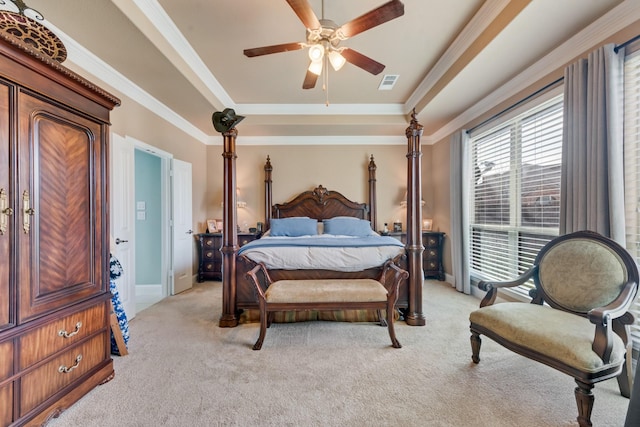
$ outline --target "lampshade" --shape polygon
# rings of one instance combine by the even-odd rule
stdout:
[[[246,202],[242,200],[239,189],[236,189],[236,204],[237,208],[245,208],[247,207],[247,203]],[[224,207],[224,200],[220,202],[220,206],[223,207]]]
[[[317,61],[312,61],[309,66],[308,71],[309,71],[317,75],[320,75],[322,71],[323,66],[323,62],[321,59]]]
[[[309,58],[310,58],[312,62],[321,61],[324,55],[324,47],[320,44],[315,44],[310,47],[308,52]]]
[[[245,201],[237,201],[236,204],[237,208],[246,208],[247,204]],[[224,201],[222,201],[221,203],[220,201],[220,206],[223,207],[224,207]]]
[[[403,208],[406,208],[407,204],[407,192],[405,192],[404,196],[400,204]],[[425,206],[425,202],[424,199],[421,199],[421,203],[420,203],[423,208]]]
[[[345,58],[337,51],[333,50],[331,50],[328,56],[332,66],[333,67],[335,71],[339,71],[346,62]]]

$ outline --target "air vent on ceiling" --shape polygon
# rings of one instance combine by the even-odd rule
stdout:
[[[399,75],[384,75],[382,80],[378,88],[378,90],[391,90],[399,77]]]

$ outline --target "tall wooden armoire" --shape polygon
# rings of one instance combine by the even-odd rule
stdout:
[[[120,101],[48,57],[0,33],[0,426],[42,424],[68,407],[97,385],[110,380],[114,374],[110,350],[109,236],[108,225],[108,145],[110,112]]]

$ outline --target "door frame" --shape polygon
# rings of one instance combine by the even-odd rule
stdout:
[[[139,150],[155,156],[159,157],[161,162],[161,230],[161,272],[162,298],[166,298],[170,295],[171,273],[171,267],[172,263],[171,256],[172,238],[171,233],[172,229],[171,224],[171,196],[170,192],[171,184],[171,178],[170,174],[173,155],[130,136],[125,137],[133,142],[134,150]]]

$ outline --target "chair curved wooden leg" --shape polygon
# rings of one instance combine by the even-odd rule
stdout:
[[[580,427],[591,427],[592,424],[590,419],[595,398],[592,392],[593,384],[587,384],[576,380],[578,387],[576,387],[574,392],[578,410],[578,415],[577,420]]]
[[[617,380],[621,395],[629,399],[631,395],[631,390],[633,383],[633,378],[632,357],[631,355],[633,350],[629,349],[627,351],[626,360],[623,366],[622,372],[618,375]]]
[[[482,342],[479,333],[473,331],[472,330],[470,339],[472,351],[472,359],[474,363],[478,364],[480,361],[479,352],[480,354],[481,342]]]

